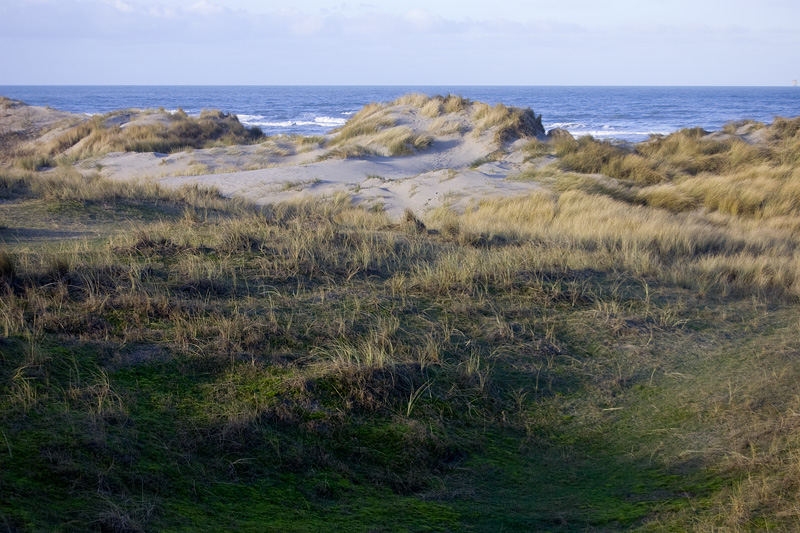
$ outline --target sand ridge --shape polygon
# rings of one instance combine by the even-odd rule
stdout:
[[[406,208],[421,213],[443,205],[461,210],[470,203],[489,196],[520,194],[540,187],[537,183],[508,181],[508,177],[521,172],[528,165],[521,150],[532,136],[522,136],[505,140],[498,140],[498,130],[502,125],[487,125],[492,107],[469,107],[449,113],[423,113],[419,106],[394,102],[390,104],[373,104],[365,120],[386,123],[377,133],[357,136],[351,140],[339,141],[340,132],[331,134],[318,141],[303,143],[291,138],[272,138],[258,145],[219,147],[167,154],[126,152],[109,154],[84,164],[85,170],[100,169],[102,174],[112,179],[132,179],[153,180],[170,187],[192,184],[218,187],[225,195],[239,195],[263,204],[292,199],[307,194],[332,196],[340,192],[348,192],[356,203],[382,206],[391,217],[400,217]],[[409,149],[409,155],[392,155],[380,142],[395,135],[428,136],[427,145],[420,149]],[[331,156],[334,147],[347,149],[364,145],[373,153],[364,156],[341,158]],[[117,119],[122,128],[126,126],[124,120]],[[533,136],[544,136],[543,129]]]

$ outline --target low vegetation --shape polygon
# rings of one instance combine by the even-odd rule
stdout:
[[[423,94],[415,93],[400,97],[393,102],[384,104],[373,103],[366,106],[356,114],[343,126],[334,132],[335,136],[328,144],[330,150],[320,159],[355,157],[363,157],[367,155],[398,156],[409,155],[426,149],[432,145],[435,136],[471,132],[476,138],[491,131],[493,141],[500,149],[506,144],[517,139],[543,137],[545,132],[539,117],[531,109],[510,108],[502,104],[491,106],[452,95],[431,97]],[[423,117],[422,123],[409,124],[409,117]]]
[[[153,112],[121,126],[114,121],[122,112],[96,116],[59,134],[43,145],[32,147],[18,154],[21,167],[30,170],[43,166],[52,166],[44,162],[62,159],[70,162],[117,151],[150,152],[168,153],[193,148],[200,148],[223,145],[246,144],[264,140],[262,131],[257,128],[247,128],[241,124],[236,116],[217,111],[203,111],[199,117],[190,117],[180,109],[177,113],[161,113]]]
[[[588,136],[577,139],[562,139],[549,144],[534,140],[524,149],[529,160],[552,154],[558,158],[556,165],[564,174],[560,175],[551,168],[527,170],[522,177],[526,179],[549,178],[555,177],[561,180],[561,187],[576,188],[595,193],[604,188],[614,198],[679,212],[701,207],[708,211],[757,219],[795,216],[800,208],[800,119],[780,119],[768,127],[755,125],[747,131],[762,131],[762,137],[755,143],[738,136],[719,139],[700,129],[683,130],[665,137],[656,137],[646,142],[631,146],[596,140]]]
[[[368,531],[796,530],[800,525],[797,492],[800,330],[800,191],[797,187],[800,121],[783,119],[761,129],[764,143],[742,146],[739,138],[714,140],[689,130],[629,148],[587,139],[532,142],[525,150],[532,166],[516,179],[541,181],[543,187],[524,196],[483,200],[462,213],[443,207],[425,215],[408,211],[400,222],[356,205],[344,194],[261,207],[196,186],[177,189],[81,176],[68,164],[44,173],[9,167],[0,171],[0,490],[0,522],[7,530],[113,531],[192,530],[311,531],[325,529]],[[431,115],[445,113],[451,99],[410,96],[403,102]],[[397,124],[369,133],[403,136]],[[540,168],[532,162],[557,155],[560,159]],[[377,106],[364,120],[381,120]]]

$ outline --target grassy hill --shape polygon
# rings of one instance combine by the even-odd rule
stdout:
[[[0,522],[9,531],[312,531],[336,529],[358,531],[794,530],[798,524],[800,332],[800,121],[782,119],[769,126],[741,124],[714,138],[692,129],[634,146],[618,146],[587,139],[533,140],[525,149],[533,166],[515,179],[540,181],[543,188],[525,196],[482,201],[461,214],[445,208],[392,221],[382,211],[354,206],[347,195],[262,206],[197,187],[171,189],[80,175],[68,161],[47,172],[23,171],[12,153],[0,176]]]

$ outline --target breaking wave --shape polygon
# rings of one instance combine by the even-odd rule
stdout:
[[[241,123],[247,126],[253,126],[273,128],[279,129],[283,128],[287,129],[307,127],[327,129],[335,128],[344,125],[347,120],[343,118],[339,118],[324,116],[315,117],[312,121],[307,118],[297,119],[276,120],[262,115],[239,114],[238,117]]]
[[[630,129],[608,125],[592,125],[576,122],[550,123],[547,128],[548,130],[557,128],[564,129],[576,137],[580,137],[590,135],[597,138],[622,139],[635,140],[643,140],[648,138],[652,135],[669,135],[673,130],[662,129],[654,128],[653,130],[635,129]]]

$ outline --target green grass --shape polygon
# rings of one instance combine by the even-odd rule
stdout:
[[[403,221],[392,221],[383,212],[354,207],[347,195],[260,206],[198,187],[174,189],[85,177],[65,166],[48,173],[5,170],[0,173],[0,490],[0,524],[11,531],[130,531],[173,530],[315,531],[327,529],[375,531],[795,530],[798,524],[798,393],[798,222],[788,194],[758,188],[766,202],[753,212],[743,200],[766,178],[790,187],[796,175],[790,159],[798,129],[791,120],[770,126],[767,162],[734,143],[708,148],[692,130],[636,149],[647,166],[668,176],[661,183],[548,169],[528,171],[516,179],[540,180],[546,187],[527,196],[484,200],[459,214],[442,207],[427,218],[408,211]],[[527,148],[532,155],[585,153],[585,162],[630,156],[621,148],[570,140]],[[705,150],[727,171],[694,174],[677,163]],[[713,204],[698,180],[705,180],[741,203]],[[458,104],[442,99],[427,111]],[[410,96],[406,105],[430,104]]]
[[[798,347],[785,333],[797,327],[793,303],[724,294],[721,287],[704,297],[679,284],[622,271],[605,273],[506,257],[526,250],[525,237],[499,234],[476,238],[469,219],[462,220],[460,231],[443,234],[388,224],[381,214],[351,208],[344,197],[331,204],[308,201],[264,209],[221,200],[208,212],[208,194],[124,189],[130,199],[114,205],[115,217],[98,220],[99,239],[58,244],[9,242],[2,259],[2,454],[2,520],[16,528],[107,529],[222,529],[307,531],[332,524],[344,529],[414,531],[624,528],[659,524],[680,529],[705,516],[709,524],[723,524],[714,512],[741,481],[744,470],[728,465],[740,437],[726,429],[734,417],[762,417],[755,402],[769,382],[751,379],[765,371],[789,386],[796,371],[783,354]],[[60,227],[83,223],[118,184],[82,201],[61,191],[68,189],[25,181],[21,201],[30,208],[59,195],[84,208],[51,212]],[[120,206],[144,201],[136,231],[117,229],[128,213]],[[775,422],[775,437],[753,435],[754,443],[789,435]],[[455,275],[444,267],[453,259],[467,275]],[[491,266],[473,271],[473,259]]]

